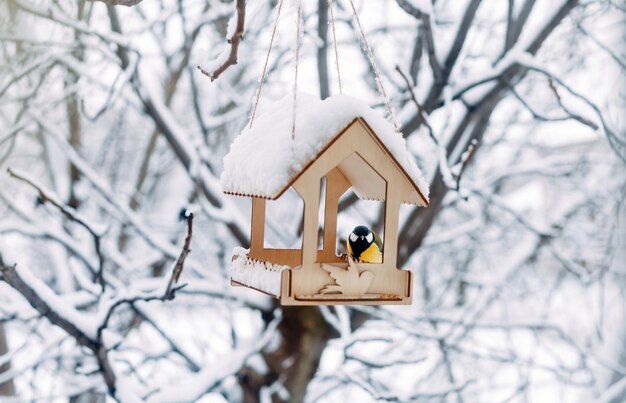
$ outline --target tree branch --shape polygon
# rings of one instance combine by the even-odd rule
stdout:
[[[207,168],[200,160],[197,151],[186,146],[186,142],[181,140],[183,131],[164,102],[150,87],[143,84],[138,71],[136,71],[131,82],[146,111],[158,129],[163,134],[181,163],[185,168],[189,176],[209,202],[218,209],[224,208],[225,201],[221,192],[215,192],[216,187],[207,182],[211,176],[195,172],[199,166],[201,171]],[[246,245],[249,241],[247,230],[235,219],[223,223],[240,243]],[[121,36],[123,33],[114,7],[108,7],[112,31]],[[122,68],[126,69],[130,63],[128,55],[128,48],[118,43],[116,51],[121,62]]]
[[[425,115],[425,111],[423,107],[419,102],[416,97],[412,87],[410,84],[409,80],[399,66],[396,66],[395,68],[402,78],[405,83],[407,91],[409,91],[409,93],[411,100],[416,107],[418,115],[421,121],[426,127],[432,140],[438,145],[438,140],[435,135],[433,131],[432,127],[429,123]]]
[[[15,265],[11,266],[5,265],[0,255],[0,274],[2,274],[2,280],[4,281],[17,291],[27,300],[30,305],[53,324],[61,328],[68,334],[74,338],[79,345],[86,347],[95,354],[98,354],[99,347],[98,342],[88,335],[74,323],[60,314],[54,309],[31,286],[18,271]],[[114,389],[115,379],[105,379],[107,385],[114,396]],[[100,357],[97,358],[101,367],[109,365],[103,365],[100,361]]]
[[[444,64],[446,77],[446,81],[451,73],[453,68],[457,61],[468,34],[477,11],[482,1],[483,0],[471,0],[466,9],[454,39],[452,46],[449,51]]]
[[[74,208],[67,206],[60,201],[59,198],[50,191],[44,188],[33,179],[24,174],[18,173],[10,168],[6,168],[9,175],[31,186],[39,193],[38,200],[43,204],[48,202],[58,209],[65,217],[78,224],[88,231],[92,236],[94,244],[94,249],[98,257],[99,264],[96,274],[96,280],[104,291],[105,283],[103,276],[105,259],[101,249],[101,234],[94,230],[91,224],[87,223],[85,219],[79,216],[78,212]]]
[[[183,270],[185,260],[190,251],[190,246],[192,235],[193,213],[187,212],[186,216],[188,229],[183,248],[175,264],[173,272],[164,293],[154,294],[141,294],[112,300],[96,331],[90,333],[89,328],[84,326],[78,317],[73,317],[70,311],[60,310],[60,302],[52,290],[47,289],[43,283],[39,286],[34,286],[36,279],[23,278],[26,273],[20,273],[15,266],[6,266],[0,255],[0,278],[21,294],[35,310],[45,317],[53,324],[59,327],[76,340],[79,345],[87,347],[94,355],[111,396],[116,397],[116,377],[107,355],[107,350],[104,340],[104,331],[117,308],[126,304],[133,304],[139,301],[164,301],[174,299],[176,292],[185,286],[174,287]],[[67,216],[94,232],[82,219],[78,218],[73,210],[59,203],[56,198],[50,196],[37,184],[32,180],[9,170],[11,175],[29,184],[39,191],[41,197],[50,202],[58,208]]]
[[[0,319],[0,377],[5,373],[11,370],[11,362],[8,348],[7,344],[6,329],[3,323],[3,319]],[[4,382],[0,380],[0,396],[12,396],[15,392],[15,388],[14,383],[12,379],[11,379]]]
[[[504,49],[502,54],[504,54],[510,50],[513,45],[513,34],[514,26],[515,22],[513,14],[515,6],[515,0],[508,0],[507,19],[505,38]]]
[[[430,137],[439,151],[438,156],[439,169],[442,174],[446,187],[453,190],[460,192],[460,182],[461,176],[474,153],[477,143],[476,141],[472,141],[460,161],[452,167],[449,165],[447,153],[438,135],[433,130],[426,116],[424,108],[418,101],[411,86],[408,78],[400,68],[399,66],[396,66],[396,70],[400,75],[405,83],[406,87],[409,92],[411,100],[415,105],[422,123],[426,126]]]
[[[598,125],[593,122],[570,110],[563,102],[556,86],[553,79],[550,76],[548,79],[549,87],[555,96],[559,105],[569,116],[571,118],[595,130],[599,129]]]
[[[436,82],[440,81],[443,77],[443,70],[437,58],[431,23],[430,16],[429,14],[425,13],[420,9],[411,4],[409,1],[403,0],[396,0],[397,4],[406,12],[420,21],[419,31],[420,35],[424,39],[429,59],[429,63],[431,67]]]
[[[513,28],[511,34],[511,46],[513,46],[518,40],[522,30],[525,25],[536,2],[536,0],[526,0],[522,6],[517,18],[515,18]]]
[[[87,1],[96,2],[101,2],[111,6],[115,6],[120,5],[130,7],[134,6],[142,2],[144,0],[89,0]]]
[[[468,5],[465,11],[449,52],[439,73],[434,71],[434,80],[423,104],[426,112],[430,113],[438,106],[438,102],[452,72],[464,44],[478,8],[482,0],[472,0]],[[421,123],[419,114],[417,114],[407,122],[402,128],[402,132],[409,135],[417,129]],[[403,9],[408,12],[407,8],[403,7],[401,3],[406,3],[406,0],[397,0]],[[428,47],[429,39],[425,37],[426,46]],[[409,13],[414,16],[417,14]]]
[[[232,36],[228,41],[230,45],[230,52],[228,58],[218,67],[213,71],[208,71],[199,66],[196,67],[206,76],[210,77],[211,81],[215,80],[225,71],[231,66],[237,64],[237,54],[239,45],[244,33],[245,15],[245,7],[246,3],[245,0],[237,0],[236,3],[237,23],[235,31]]]
[[[174,293],[176,289],[172,287],[178,282],[184,268],[184,262],[186,258],[190,251],[190,245],[192,237],[193,231],[193,220],[194,216],[192,212],[186,210],[185,215],[187,223],[187,235],[184,242],[183,248],[176,262],[170,279],[167,286],[164,296],[164,298],[169,300],[174,298]]]
[[[317,29],[321,44],[317,48],[317,63],[318,77],[320,89],[320,97],[323,99],[327,98],[330,94],[327,56],[328,42],[328,19],[327,15],[328,11],[328,0],[318,0],[318,25]]]
[[[413,82],[413,85],[417,85],[420,66],[423,53],[423,43],[421,35],[418,30],[414,43],[414,47],[409,68],[409,72]]]

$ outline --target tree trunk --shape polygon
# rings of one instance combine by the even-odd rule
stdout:
[[[6,334],[6,330],[3,324],[0,322],[0,358],[8,353],[8,346]],[[0,384],[0,396],[11,396],[15,394],[15,390],[13,380],[8,381]],[[0,375],[10,370],[10,361],[0,366]]]
[[[317,55],[318,79],[320,87],[320,98],[325,99],[330,95],[328,71],[327,53],[328,43],[328,21],[327,17],[328,9],[328,5],[327,0],[318,0],[318,36],[321,43],[320,44],[317,49]]]
[[[280,344],[275,350],[263,352],[263,357],[268,368],[266,373],[260,374],[249,366],[241,371],[240,385],[243,391],[243,402],[248,403],[260,403],[262,388],[270,386],[279,379],[286,389],[288,396],[284,393],[276,392],[271,396],[274,403],[291,402],[303,402],[307,387],[317,371],[322,354],[329,340],[336,335],[332,329],[325,321],[318,307],[283,307],[283,320],[278,328],[281,339]]]

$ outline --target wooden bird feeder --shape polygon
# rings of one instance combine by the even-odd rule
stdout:
[[[252,197],[252,216],[250,249],[237,248],[233,257],[231,272],[231,284],[238,286],[245,286],[271,295],[279,299],[282,305],[383,304],[412,304],[412,272],[397,268],[399,210],[401,203],[428,206],[428,190],[400,135],[388,127],[388,122],[366,107],[353,109],[367,111],[367,118],[345,114],[341,128],[331,133],[315,134],[324,141],[310,141],[307,137],[307,125],[323,125],[324,111],[331,111],[348,98],[351,105],[360,102],[342,95],[329,98],[307,112],[317,118],[302,123],[302,130],[297,130],[295,139],[280,135],[281,129],[277,128],[274,132],[256,128],[258,145],[248,143],[245,138],[235,140],[225,161],[225,172],[222,177],[224,193]],[[338,202],[341,196],[351,188],[360,199],[385,201],[383,263],[356,263],[336,255]],[[298,193],[304,202],[302,245],[300,249],[269,249],[264,246],[266,201],[279,199],[290,186]],[[281,148],[296,153],[302,142],[317,146],[303,153],[308,157],[292,159],[289,171],[279,178],[270,177],[274,181],[266,190],[260,178],[251,179],[237,169],[248,169],[251,175],[263,175],[274,160],[280,160],[279,151],[267,158],[255,158],[254,153],[263,153],[263,146],[279,147],[281,141],[294,142]],[[323,193],[325,198],[323,217],[323,246],[318,249],[318,238],[320,198]],[[382,127],[387,136],[381,136],[367,123],[376,123],[375,127]],[[326,179],[326,192],[322,193],[322,178]],[[253,139],[253,134],[244,132],[241,137],[248,134],[248,140]],[[265,124],[271,124],[271,113]]]

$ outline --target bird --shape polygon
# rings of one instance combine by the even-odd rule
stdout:
[[[354,228],[347,240],[347,247],[348,253],[355,261],[366,263],[382,263],[383,253],[383,246],[380,237],[366,226],[361,225]]]
[[[325,286],[320,292],[321,294],[338,293],[347,296],[361,296],[365,295],[374,277],[373,273],[369,271],[364,271],[360,273],[352,258],[348,257],[348,265],[347,269],[326,264],[322,264],[322,268],[329,273],[330,277],[335,280],[335,284]]]

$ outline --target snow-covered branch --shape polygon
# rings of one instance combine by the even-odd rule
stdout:
[[[71,207],[64,204],[60,200],[52,191],[46,189],[33,178],[24,173],[18,172],[9,168],[8,171],[9,175],[28,184],[38,192],[38,202],[43,204],[50,203],[60,211],[65,217],[78,224],[89,232],[93,239],[94,246],[94,250],[98,258],[98,268],[96,272],[96,279],[102,288],[105,289],[104,273],[105,257],[101,249],[101,242],[103,231],[100,226],[89,222]]]
[[[426,173],[432,188],[429,208],[403,207],[399,214],[398,267],[412,272],[413,306],[390,309],[366,306],[279,307],[276,299],[230,284],[232,250],[249,245],[249,199],[223,195],[220,175],[224,156],[247,122],[276,16],[277,2],[143,1],[135,7],[116,7],[140,0],[54,1],[13,0],[0,5],[0,169],[14,173],[0,175],[0,251],[5,259],[0,280],[0,370],[1,400],[129,401],[223,400],[232,401],[363,401],[516,401],[528,396],[539,400],[618,401],[624,394],[624,280],[623,251],[624,149],[623,94],[615,89],[625,65],[617,32],[626,10],[613,1],[466,0],[460,7],[432,0],[354,1],[385,88],[402,124],[408,155]],[[337,84],[327,65],[335,54],[340,60],[343,92],[382,109],[367,55],[356,45],[360,32],[351,5],[343,1],[299,1],[304,22],[299,81],[311,91],[330,92]],[[284,97],[296,32],[294,1],[284,0],[262,95],[268,102]],[[265,248],[300,248],[302,228],[302,200],[286,191],[285,198],[267,202]],[[345,238],[356,225],[369,225],[385,236],[384,205],[362,201],[349,189],[338,203],[336,253],[345,251]],[[276,179],[278,155],[258,155],[267,165],[261,187]],[[215,78],[237,63],[236,74],[205,86],[198,65]],[[267,124],[268,141],[277,141],[277,118]],[[281,115],[262,99],[258,115]],[[340,111],[334,110],[315,125],[331,125]],[[332,18],[336,35],[337,53],[329,36]],[[210,66],[201,61],[209,54],[220,54]]]
[[[228,39],[228,41],[230,48],[229,52],[223,51],[214,62],[207,66],[197,66],[200,71],[206,76],[210,77],[211,81],[215,80],[231,66],[237,64],[237,57],[239,45],[243,37],[244,33],[246,2],[246,0],[236,0],[235,10],[236,8],[236,25],[232,34]],[[228,26],[232,25],[232,19]]]
[[[183,270],[185,259],[190,251],[189,247],[191,242],[193,214],[189,213],[186,217],[188,229],[182,252],[177,260],[164,292],[156,291],[147,293],[143,292],[118,290],[117,296],[99,300],[99,311],[93,314],[84,312],[80,312],[71,306],[27,269],[6,265],[0,255],[0,280],[5,282],[21,294],[35,310],[45,317],[53,324],[61,328],[80,345],[86,347],[94,354],[108,390],[111,396],[117,396],[116,376],[113,371],[107,350],[108,346],[104,339],[108,325],[116,310],[123,305],[132,305],[139,302],[165,301],[174,299],[176,292],[185,286],[175,286]],[[76,217],[53,197],[48,194],[31,180],[10,171],[12,175],[30,184],[40,192],[40,196],[55,205],[66,215],[86,226],[85,222]]]
[[[144,0],[90,0],[88,1],[97,2],[102,2],[106,4],[111,6],[115,6],[120,5],[130,7],[137,5],[143,1]]]

